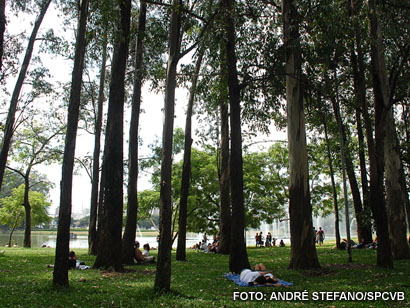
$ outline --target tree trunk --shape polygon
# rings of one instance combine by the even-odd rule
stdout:
[[[89,246],[88,248],[89,254],[94,255],[97,253],[97,225],[98,203],[100,165],[101,136],[103,113],[103,107],[105,98],[104,95],[106,67],[107,55],[107,39],[105,36],[102,55],[102,59],[100,75],[99,93],[98,98],[97,117],[95,123],[95,127],[93,160],[92,183],[91,197],[89,230],[88,237],[88,242]]]
[[[220,241],[219,252],[222,254],[230,254],[231,236],[231,213],[230,190],[230,181],[229,158],[229,114],[227,102],[222,102],[222,97],[220,106],[221,120],[221,155],[219,184],[220,196]]]
[[[403,104],[403,112],[402,116],[404,124],[406,137],[406,141],[407,147],[408,159],[406,162],[407,167],[407,171],[406,174],[410,172],[409,166],[410,168],[410,127],[408,123],[409,116],[409,112],[407,107]],[[407,218],[408,229],[410,233],[410,201],[408,198],[408,192],[407,194],[407,199],[405,205],[406,212]],[[406,179],[404,177],[402,180],[405,183],[401,184],[407,189]]]
[[[170,291],[171,275],[171,260],[172,238],[171,228],[172,212],[171,180],[172,176],[172,156],[173,140],[174,112],[177,64],[179,60],[180,46],[180,37],[181,19],[179,7],[183,5],[181,0],[173,0],[173,4],[171,16],[168,55],[168,59],[166,83],[164,107],[164,115],[162,156],[161,169],[160,196],[160,234],[158,252],[158,257],[154,288],[157,291]]]
[[[333,196],[334,208],[335,222],[335,231],[336,245],[337,249],[341,249],[341,240],[339,226],[339,215],[338,198],[336,189],[336,185],[334,177],[334,173],[332,161],[332,157],[330,149],[330,144],[328,136],[327,125],[327,120],[326,118],[323,122],[326,142],[327,148],[327,155],[329,167],[329,170],[331,179]]]
[[[139,120],[141,101],[141,95],[143,75],[143,45],[145,33],[146,17],[147,6],[145,1],[141,0],[140,5],[138,27],[138,35],[136,45],[135,65],[134,90],[132,100],[131,123],[130,121],[129,140],[128,185],[128,196],[127,217],[122,245],[122,262],[126,264],[130,264],[134,263],[135,250],[134,246],[136,234],[138,206],[137,184],[138,176],[138,138]]]
[[[346,151],[344,133],[343,125],[342,121],[338,96],[338,82],[336,68],[334,71],[334,79],[336,87],[335,92],[337,97],[331,99],[334,112],[338,127],[339,136],[340,144],[340,151],[342,170],[343,191],[344,195],[345,214],[346,232],[347,242],[346,247],[348,254],[348,262],[352,262],[351,247],[350,226],[349,209],[349,205],[347,189],[346,176]],[[352,186],[358,190],[356,182],[356,187]]]
[[[351,47],[351,59],[353,71],[354,88],[356,95],[356,99],[362,110],[363,116],[365,122],[366,134],[368,146],[369,158],[374,152],[374,144],[372,124],[368,113],[367,106],[365,74],[364,57],[362,49],[362,44],[360,28],[356,17],[354,19],[354,26],[357,57],[355,51],[354,42]],[[367,178],[366,165],[364,158],[364,145],[361,145],[363,139],[361,125],[359,125],[360,116],[357,116],[358,127],[359,149],[363,198],[363,202],[364,210],[361,218],[364,225],[363,234],[364,243],[368,244],[372,242],[372,227],[369,190]],[[351,0],[351,14],[355,17],[357,14],[357,10],[356,0]]]
[[[88,11],[88,0],[83,0],[80,7],[77,38],[75,52],[74,64],[72,76],[70,99],[68,109],[68,115],[64,154],[63,158],[60,200],[60,204],[56,245],[55,265],[53,275],[53,285],[69,287],[68,274],[69,242],[70,232],[71,212],[72,190],[72,183],[74,162],[76,138],[77,132],[80,103],[84,57],[86,46],[86,41],[85,37]]]
[[[386,118],[387,114],[385,110],[388,106],[390,92],[388,88],[388,82],[386,68],[384,61],[384,50],[381,40],[381,34],[377,18],[376,6],[373,0],[368,0],[369,9],[368,16],[370,23],[371,51],[372,72],[375,103],[375,164],[371,170],[371,206],[375,222],[378,246],[377,251],[377,265],[381,267],[393,268],[392,256],[389,237],[387,215],[384,194],[384,145],[386,134]]]
[[[104,171],[107,176],[105,180],[104,191],[104,204],[103,208],[101,230],[99,230],[99,242],[105,245],[99,244],[97,257],[94,264],[94,268],[112,268],[116,271],[123,271],[121,254],[122,248],[122,241],[123,191],[123,126],[125,91],[125,73],[128,54],[130,26],[131,6],[131,0],[122,1],[119,1],[120,15],[120,22],[119,29],[113,55],[107,121],[107,128],[104,151]]]
[[[353,163],[352,158],[348,144],[347,139],[346,127],[342,126],[343,133],[343,137],[346,145],[345,148],[345,154],[346,170],[348,177],[352,195],[357,227],[357,235],[359,243],[364,243],[364,239],[363,234],[365,233],[364,229],[365,221],[363,221],[363,207],[359,187],[357,181]]]
[[[231,236],[231,213],[230,190],[229,150],[229,114],[227,80],[226,48],[223,43],[220,44],[221,56],[221,62],[220,66],[221,70],[220,79],[220,110],[221,126],[220,155],[218,165],[219,165],[218,172],[219,180],[220,202],[220,237],[219,252],[222,254],[230,254]]]
[[[361,232],[361,237],[364,244],[370,244],[372,241],[372,229],[370,208],[369,201],[369,191],[367,175],[367,169],[365,157],[365,145],[362,125],[361,120],[361,115],[359,110],[357,107],[356,112],[356,119],[358,136],[359,148],[360,171],[361,177],[361,181],[363,200],[363,209],[359,217],[362,225]]]
[[[291,242],[291,255],[289,268],[295,269],[314,268],[319,268],[320,266],[316,251],[316,248],[313,241],[312,208],[310,201],[309,181],[304,113],[303,98],[303,93],[301,75],[301,54],[298,18],[298,14],[295,0],[285,0],[282,2],[284,41],[286,56],[286,89],[289,151],[290,171],[289,196],[289,207]]]
[[[25,55],[14,90],[13,91],[5,127],[4,131],[3,142],[1,149],[0,156],[0,192],[2,184],[9,151],[12,140],[12,137],[14,133],[14,127],[15,115],[20,94],[28,69],[31,59],[35,41],[37,36],[38,31],[49,6],[52,0],[47,0],[43,2],[43,4],[40,13],[35,22],[28,44]],[[2,22],[0,19],[0,23]],[[0,1],[4,2],[3,0]]]
[[[29,196],[30,186],[29,187],[30,182],[29,178],[30,172],[30,170],[28,170],[25,175],[24,180],[25,181],[24,198],[25,218],[25,222],[24,243],[24,247],[27,248],[31,248],[31,208],[29,200]]]
[[[0,72],[2,69],[3,56],[4,46],[4,36],[6,25],[5,8],[6,4],[6,0],[0,0]]]
[[[410,252],[407,240],[407,230],[405,209],[405,205],[408,200],[407,192],[404,181],[404,172],[400,155],[400,152],[392,108],[390,108],[386,120],[385,156],[386,188],[386,196],[387,210],[389,222],[389,230],[391,245],[392,255],[395,260],[410,258]]]
[[[234,22],[234,12],[235,0],[223,0],[222,3],[225,13],[226,49],[226,54],[228,81],[230,113],[231,137],[230,170],[231,176],[232,209],[231,232],[231,240],[229,266],[231,272],[239,273],[244,268],[250,268],[244,235],[245,233],[245,216],[243,186],[243,170],[242,147],[241,122],[240,91],[237,68],[237,60],[235,50],[235,44],[236,38]]]
[[[193,108],[196,92],[197,83],[204,53],[204,49],[201,45],[199,52],[195,70],[190,91],[190,94],[188,102],[188,107],[186,115],[185,136],[183,166],[181,184],[181,191],[178,226],[178,241],[176,255],[176,260],[182,261],[186,261],[186,228],[187,212],[189,191],[191,175],[191,149],[193,140],[192,139],[192,116]]]

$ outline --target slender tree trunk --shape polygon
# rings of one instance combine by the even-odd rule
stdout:
[[[407,229],[406,222],[405,205],[408,200],[407,192],[404,181],[404,172],[400,155],[399,145],[393,115],[393,108],[391,108],[388,113],[386,121],[385,155],[386,189],[386,196],[387,210],[389,222],[389,230],[391,245],[392,255],[395,260],[410,258],[410,251],[407,239]]]
[[[390,92],[388,88],[388,84],[386,68],[384,61],[384,50],[381,40],[381,34],[377,18],[376,6],[373,0],[368,0],[369,12],[370,29],[371,45],[371,56],[373,83],[375,102],[375,148],[376,166],[373,166],[374,169],[371,175],[371,206],[375,222],[378,245],[377,252],[377,265],[381,267],[393,268],[392,256],[389,237],[387,215],[384,194],[384,160],[385,158],[384,145],[386,134],[386,119],[387,113],[385,110],[388,104]]]
[[[183,4],[181,0],[173,0],[173,4],[171,16],[168,55],[168,59],[166,85],[164,107],[164,116],[163,137],[160,190],[160,232],[158,257],[154,287],[155,291],[170,291],[171,275],[171,260],[172,238],[171,228],[172,220],[172,198],[171,194],[172,160],[173,136],[175,94],[177,65],[180,55],[180,38],[181,18],[179,9]]]
[[[231,232],[231,240],[229,264],[230,271],[238,273],[244,268],[249,268],[250,266],[247,253],[245,239],[245,213],[243,187],[244,189],[243,176],[242,141],[241,124],[240,89],[238,80],[237,61],[235,50],[236,38],[234,22],[234,12],[235,0],[222,0],[222,4],[225,12],[226,50],[226,54],[228,81],[230,113],[231,137],[230,170],[231,176],[232,209]]]
[[[112,268],[116,271],[123,271],[121,254],[122,248],[122,240],[123,192],[123,126],[125,91],[125,74],[128,55],[131,11],[131,0],[118,1],[120,12],[120,21],[119,30],[113,56],[107,120],[107,128],[104,151],[104,171],[107,176],[105,180],[104,191],[104,204],[103,208],[101,230],[99,230],[99,242],[105,245],[99,244],[97,257],[94,264],[94,268]]]
[[[56,244],[55,265],[53,275],[53,285],[69,287],[68,274],[69,242],[71,215],[72,187],[73,170],[74,164],[75,148],[79,114],[84,57],[86,46],[86,42],[85,38],[88,12],[88,0],[82,0],[79,13],[78,29],[73,70],[72,77],[70,99],[68,109],[68,115],[64,154],[63,158],[60,200],[60,204],[58,224],[58,230]]]
[[[363,216],[363,207],[359,187],[357,181],[351,154],[348,144],[347,139],[347,135],[351,133],[346,133],[347,128],[344,126],[342,126],[343,136],[345,143],[345,154],[346,170],[348,177],[352,195],[357,227],[357,235],[359,243],[363,243],[364,239],[363,235],[365,231],[364,230],[364,225],[365,223],[362,218]]]
[[[24,198],[25,218],[25,222],[24,243],[24,247],[27,248],[31,248],[31,207],[29,199],[30,183],[29,177],[31,168],[29,168],[24,177],[25,185],[24,194]]]
[[[364,57],[362,47],[361,33],[357,18],[354,18],[354,27],[357,56],[356,56],[354,44],[351,47],[351,59],[353,70],[354,88],[358,105],[361,107],[366,130],[366,135],[369,158],[370,165],[374,165],[376,160],[375,157],[375,150],[373,134],[373,130],[367,106]],[[362,220],[365,224],[364,232],[363,236],[366,243],[372,243],[372,227],[370,203],[370,191],[368,187],[367,175],[365,166],[364,157],[360,157],[361,169],[361,173],[363,196],[363,202],[364,208]],[[355,17],[357,14],[357,9],[356,0],[351,0],[351,14]],[[361,139],[361,135],[359,132],[359,144]]]
[[[97,219],[97,229],[95,242],[93,246],[95,251],[93,254],[96,255],[98,254],[98,248],[100,241],[100,230],[102,230],[103,213],[104,203],[104,191],[106,175],[105,171],[104,164],[102,164],[101,171],[101,177],[99,187],[98,198]],[[104,158],[102,160],[104,163]]]
[[[327,121],[326,118],[323,122],[324,126],[324,130],[327,148],[327,155],[328,161],[331,180],[332,185],[333,199],[334,206],[335,224],[335,229],[336,247],[341,250],[341,240],[339,226],[339,213],[338,200],[336,186],[332,161],[332,156],[330,148],[330,144],[328,136],[327,123],[326,125]]]
[[[101,135],[103,115],[103,107],[105,98],[104,96],[105,80],[107,56],[107,39],[105,36],[102,56],[102,60],[100,74],[100,79],[97,112],[97,117],[95,123],[95,127],[93,160],[92,183],[91,197],[89,230],[88,237],[88,242],[89,246],[88,248],[89,254],[94,255],[97,253],[97,223],[98,205],[100,162],[101,139]]]
[[[123,263],[130,264],[134,262],[135,251],[134,244],[136,235],[138,206],[137,184],[138,176],[138,139],[139,119],[141,102],[141,98],[143,74],[143,52],[144,48],[143,44],[145,34],[146,16],[147,7],[146,2],[142,0],[140,4],[138,27],[138,34],[136,46],[135,65],[134,90],[132,100],[131,123],[130,121],[129,140],[128,185],[128,196],[127,217],[122,245],[122,259]]]
[[[7,163],[8,153],[12,142],[12,138],[14,133],[14,127],[15,115],[20,94],[28,69],[31,59],[35,41],[37,36],[38,31],[49,6],[52,0],[47,0],[42,2],[43,4],[40,13],[35,22],[28,44],[25,55],[14,90],[13,91],[5,127],[4,132],[3,141],[0,154],[0,192],[2,185],[5,169]],[[1,37],[4,36],[0,32]],[[0,1],[4,2],[4,0],[0,0]],[[2,21],[0,18],[0,24]]]
[[[228,99],[227,76],[226,49],[223,42],[220,44],[221,62],[220,66],[221,70],[220,79],[220,104],[221,132],[219,165],[218,173],[219,177],[220,205],[220,237],[219,252],[222,254],[230,254],[231,236],[231,213],[230,190],[229,149],[229,112]]]
[[[0,72],[2,69],[3,56],[4,46],[4,35],[7,21],[6,20],[5,12],[6,0],[0,0]]]
[[[361,120],[361,115],[359,109],[356,109],[356,117],[358,137],[359,147],[360,172],[361,176],[361,181],[363,200],[363,210],[360,214],[359,218],[362,224],[361,237],[364,244],[370,244],[372,241],[372,232],[371,217],[369,201],[369,191],[367,175],[367,169],[365,157],[365,145]]]
[[[178,241],[176,255],[176,260],[182,261],[186,261],[186,228],[187,212],[189,191],[191,175],[191,149],[193,140],[192,139],[192,116],[193,108],[196,92],[197,83],[204,53],[204,49],[201,45],[199,52],[195,70],[190,91],[186,116],[185,135],[184,151],[183,166],[181,184],[181,191],[178,226]]]
[[[298,14],[295,0],[283,0],[282,6],[284,29],[284,42],[286,54],[286,89],[289,151],[290,171],[289,196],[289,208],[291,240],[291,255],[289,268],[295,269],[312,268],[319,268],[320,266],[316,251],[316,248],[313,241],[312,208],[310,200],[309,182],[306,139],[303,100],[303,93],[301,75],[301,54],[298,18]]]
[[[407,167],[407,174],[410,170],[409,168],[410,166],[410,128],[408,122],[409,116],[409,112],[407,107],[403,104],[403,112],[402,116],[404,124],[406,137],[407,150],[408,156],[407,154],[408,160],[406,161]],[[410,201],[408,198],[408,192],[407,195],[407,199],[405,205],[406,212],[407,218],[407,222],[409,233],[410,231]],[[401,180],[405,183],[402,184],[407,188],[406,179],[404,178]]]
[[[230,254],[231,236],[231,213],[230,190],[230,181],[229,158],[229,117],[228,104],[221,99],[220,109],[221,119],[221,152],[220,175],[219,179],[220,201],[220,241],[219,252],[222,254]]]
[[[342,170],[343,189],[344,195],[345,214],[346,232],[347,242],[348,262],[352,262],[351,245],[350,228],[349,209],[349,205],[347,189],[346,170],[346,154],[345,156],[346,150],[345,141],[343,129],[343,125],[341,117],[340,108],[338,97],[338,84],[336,70],[334,72],[334,78],[336,86],[335,93],[336,91],[336,99],[331,98],[332,104],[338,127],[339,136],[340,144],[340,150]]]

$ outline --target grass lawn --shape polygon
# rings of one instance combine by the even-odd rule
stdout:
[[[53,289],[52,284],[53,269],[46,266],[54,262],[54,249],[48,248],[25,249],[21,248],[4,248],[5,252],[0,255],[0,307],[179,307],[325,307],[410,307],[410,260],[394,262],[395,270],[380,269],[375,266],[376,250],[353,250],[353,263],[347,263],[347,252],[331,250],[331,243],[318,248],[318,254],[322,269],[317,271],[308,270],[304,271],[288,270],[290,248],[249,248],[248,253],[251,264],[262,262],[281,279],[294,283],[293,287],[263,287],[255,288],[238,286],[223,277],[224,273],[229,271],[228,266],[229,256],[202,253],[189,251],[187,255],[188,262],[177,262],[173,253],[171,293],[162,295],[154,294],[153,289],[155,274],[155,265],[136,265],[126,267],[127,273],[114,273],[92,269],[84,270],[73,270],[69,272],[70,289]],[[365,292],[374,296],[379,292],[385,296],[396,296],[401,293],[405,300],[397,301],[379,299],[372,301],[350,301],[312,300],[323,295],[318,292],[328,292],[325,296],[336,296],[334,292],[354,292],[355,296],[361,297]],[[280,293],[295,296],[306,290],[309,301],[293,300],[273,300]],[[89,265],[93,264],[95,257],[88,256],[86,249],[76,249],[77,256]],[[233,300],[234,292],[247,292],[241,294],[242,298],[248,297],[247,301]],[[263,300],[250,300],[252,296]],[[151,251],[154,256],[157,251]]]

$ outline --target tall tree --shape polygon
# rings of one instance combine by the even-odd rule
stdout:
[[[225,36],[226,48],[225,46],[226,55],[229,96],[230,114],[231,138],[230,166],[231,180],[232,206],[231,235],[231,240],[229,264],[230,271],[239,273],[244,268],[249,268],[249,263],[244,235],[245,225],[244,194],[243,169],[242,146],[241,119],[240,94],[240,88],[238,79],[237,62],[235,47],[236,36],[234,23],[235,9],[235,0],[221,0],[225,21]]]
[[[175,94],[177,65],[180,58],[181,26],[181,19],[183,3],[182,0],[173,0],[172,7],[168,44],[168,58],[164,107],[164,123],[163,128],[161,174],[160,189],[160,232],[157,269],[155,279],[154,289],[158,291],[169,291],[171,280],[171,257],[172,239],[171,228],[172,210],[171,189],[173,134]]]
[[[366,95],[366,90],[365,67],[362,35],[359,22],[358,10],[359,10],[356,0],[351,0],[351,14],[353,18],[354,38],[352,41],[350,49],[352,67],[353,71],[353,84],[357,103],[362,113],[365,127],[369,160],[370,166],[375,165],[375,150],[372,124],[368,110],[368,105]],[[371,220],[370,213],[370,193],[367,180],[366,169],[363,154],[364,148],[360,145],[362,137],[359,131],[358,136],[359,140],[360,158],[363,199],[364,210],[361,218],[363,225],[363,241],[367,244],[372,242]],[[372,168],[370,167],[370,177],[372,177]],[[357,117],[358,125],[359,123],[358,117]],[[373,176],[377,176],[374,173]]]
[[[330,142],[328,134],[327,115],[326,113],[323,118],[323,122],[326,144],[326,151],[329,168],[330,177],[331,179],[334,210],[335,222],[334,220],[335,227],[336,248],[341,249],[341,240],[339,226],[339,211],[337,191],[332,160],[332,156],[330,146]]]
[[[4,35],[7,21],[6,20],[5,12],[6,0],[0,0],[0,72],[2,69],[3,55],[4,45]]]
[[[35,22],[28,44],[25,55],[14,90],[12,96],[11,100],[4,132],[3,140],[0,155],[0,191],[7,162],[7,158],[15,128],[15,115],[20,95],[21,90],[25,79],[32,56],[35,41],[40,27],[44,17],[52,0],[45,0],[41,2],[41,9],[39,14]]]
[[[226,51],[225,44],[221,42],[220,45],[220,72],[220,85],[219,98],[220,120],[220,152],[218,164],[218,173],[220,197],[220,241],[219,252],[223,254],[229,254],[231,243],[231,211],[230,188],[229,150],[229,114],[228,97],[227,78]]]
[[[192,138],[192,116],[198,79],[205,48],[201,46],[198,52],[198,56],[193,77],[188,100],[188,106],[186,114],[185,134],[184,143],[184,149],[183,166],[181,182],[181,191],[179,211],[178,230],[178,242],[176,254],[176,260],[182,261],[186,261],[186,225],[189,190],[191,175],[191,151],[193,139]]]
[[[123,271],[121,252],[121,247],[123,203],[123,125],[125,94],[125,75],[128,53],[130,28],[131,8],[131,0],[124,1],[120,0],[117,4],[120,10],[119,25],[115,40],[114,54],[112,62],[110,90],[109,95],[109,102],[107,120],[107,128],[104,151],[103,172],[107,175],[104,181],[104,197],[101,216],[101,230],[99,230],[98,241],[105,245],[98,245],[98,250],[97,257],[94,264],[95,268],[113,268],[117,271]]]
[[[108,44],[106,35],[105,34],[103,46],[100,75],[99,90],[97,102],[97,110],[95,119],[94,140],[94,145],[92,169],[92,186],[91,191],[90,214],[88,241],[88,246],[89,254],[95,255],[97,252],[97,224],[98,204],[100,165],[101,136],[103,117],[103,108],[105,99],[104,94],[106,74],[107,50],[107,44]]]
[[[287,109],[290,170],[289,197],[289,206],[291,241],[291,255],[289,268],[297,269],[308,268],[316,268],[320,267],[315,246],[313,241],[312,208],[310,201],[309,181],[305,129],[303,96],[301,62],[301,53],[299,29],[299,22],[300,18],[297,8],[297,0],[283,0],[282,5],[284,42],[286,55],[286,91]]]
[[[146,1],[140,1],[140,6],[138,22],[138,29],[135,56],[135,61],[134,90],[132,100],[131,120],[129,134],[129,150],[128,173],[128,195],[127,216],[122,245],[122,255],[123,263],[133,263],[135,252],[134,243],[136,234],[138,205],[137,185],[138,173],[138,140],[139,118],[140,113],[143,72],[144,39],[145,33],[147,6]]]
[[[391,249],[389,235],[386,205],[384,197],[385,147],[386,135],[391,132],[386,131],[386,122],[391,119],[392,109],[389,103],[390,92],[388,79],[384,56],[384,48],[381,35],[382,35],[378,19],[378,14],[375,0],[370,0],[368,3],[368,16],[370,24],[369,27],[371,42],[371,53],[372,69],[373,85],[375,105],[375,137],[376,167],[375,174],[377,174],[377,178],[371,180],[371,187],[375,190],[371,192],[371,206],[375,222],[378,245],[377,254],[377,265],[381,267],[393,268]]]
[[[58,223],[58,230],[56,244],[55,265],[53,275],[53,285],[58,286],[69,287],[68,274],[68,264],[70,231],[72,192],[72,185],[75,149],[77,131],[79,114],[81,93],[83,66],[86,47],[86,30],[89,0],[80,0],[79,5],[78,25],[71,85],[70,100],[69,99],[67,126],[65,141],[65,145],[62,168],[62,174],[60,196],[60,203]]]

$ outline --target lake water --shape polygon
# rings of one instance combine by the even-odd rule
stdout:
[[[41,247],[44,245],[55,248],[56,244],[56,235],[52,235],[32,234],[31,243],[32,241],[32,248]],[[77,235],[77,238],[70,239],[70,248],[88,248],[88,235]],[[142,234],[137,232],[136,240],[140,242],[141,246],[147,243],[152,247],[157,247],[156,236],[142,236]],[[202,234],[192,233],[188,233],[187,236],[186,247],[191,247],[202,240]],[[24,238],[24,233],[14,233],[12,239],[12,241],[16,243],[21,247],[23,246]],[[9,237],[9,233],[0,233],[0,246],[5,246],[8,242]],[[255,239],[252,232],[247,232],[246,242],[248,246],[254,246]],[[173,247],[176,248],[177,244],[177,239],[173,242]],[[290,242],[288,238],[284,238],[285,244]],[[209,237],[208,241],[212,241],[211,235]]]

